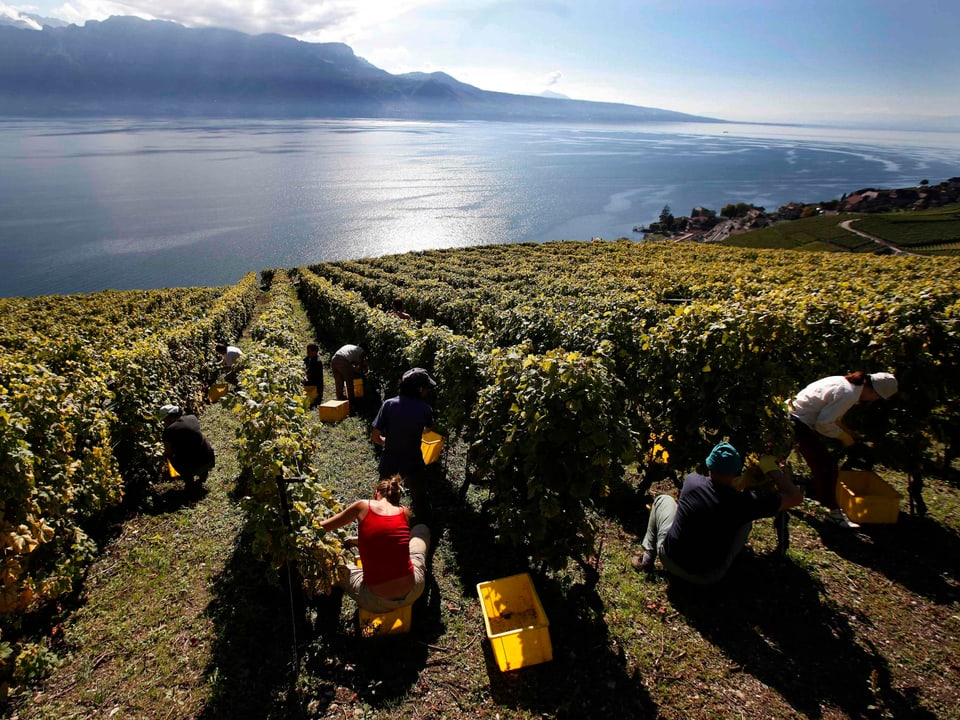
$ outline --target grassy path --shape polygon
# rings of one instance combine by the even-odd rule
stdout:
[[[202,417],[203,426],[217,452],[217,465],[208,478],[207,492],[201,497],[187,495],[179,481],[152,486],[146,500],[148,509],[124,523],[121,531],[90,570],[83,588],[80,606],[65,625],[65,641],[72,650],[64,663],[20,714],[24,718],[153,717],[189,717],[197,715],[206,703],[209,687],[206,675],[214,642],[216,623],[211,611],[217,579],[233,553],[242,519],[236,503],[228,496],[238,470],[232,449],[233,425],[229,411],[212,405]]]

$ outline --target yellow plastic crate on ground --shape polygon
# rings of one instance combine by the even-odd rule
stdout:
[[[410,632],[412,621],[412,604],[386,613],[375,613],[358,607],[358,623],[361,636],[366,638],[384,635],[402,634]],[[358,557],[355,562],[358,567],[362,567],[362,560]]]
[[[331,400],[323,402],[319,406],[319,416],[321,421],[326,422],[336,422],[345,419],[349,414],[350,405],[348,400]]]
[[[479,583],[477,589],[483,611],[486,632],[501,672],[512,670],[552,660],[552,646],[549,633],[549,623],[529,573],[524,573],[496,580]]]
[[[370,637],[408,633],[411,629],[412,613],[412,604],[386,613],[375,613],[359,608],[359,627],[362,637]]]
[[[432,431],[427,431],[422,434],[421,450],[424,462],[427,465],[435,463],[440,457],[444,443],[444,437]]]
[[[849,519],[857,523],[897,523],[901,495],[878,475],[871,471],[848,471],[840,470],[838,477],[836,495],[838,503]]]

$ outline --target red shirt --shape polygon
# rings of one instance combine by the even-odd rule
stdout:
[[[395,515],[378,515],[370,505],[366,516],[358,522],[359,549],[364,573],[364,583],[368,585],[378,585],[413,573],[413,567],[409,553],[410,532],[405,513],[401,512]]]

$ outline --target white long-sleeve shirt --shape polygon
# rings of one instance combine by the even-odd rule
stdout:
[[[230,369],[243,354],[239,348],[234,346],[227,346],[226,352],[223,359],[223,366]]]
[[[854,439],[839,421],[859,401],[864,386],[851,384],[842,376],[831,376],[815,381],[799,392],[793,401],[791,414],[808,426],[824,436],[841,440],[845,445],[852,444]]]

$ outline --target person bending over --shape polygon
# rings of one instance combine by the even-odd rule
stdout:
[[[237,385],[238,370],[237,363],[243,355],[242,351],[238,347],[219,342],[215,347],[215,351],[221,356],[220,364],[223,371],[225,381],[233,385]]]
[[[198,419],[194,414],[183,414],[179,406],[168,404],[159,408],[158,416],[164,423],[162,438],[164,446],[164,456],[179,475],[183,477],[187,489],[195,489],[202,485],[207,479],[209,471],[215,467],[215,452],[201,431]]]
[[[890,398],[898,391],[897,379],[889,373],[872,373],[856,372],[845,376],[831,376],[815,381],[800,391],[793,400],[790,418],[793,424],[799,453],[803,457],[811,471],[815,499],[829,509],[828,522],[849,529],[857,529],[859,525],[849,520],[840,508],[836,496],[839,467],[827,444],[830,439],[839,441],[849,454],[857,443],[857,437],[843,425],[842,418],[855,404]]]
[[[334,381],[336,400],[348,399],[353,410],[354,396],[354,379],[363,376],[367,369],[367,354],[365,349],[361,346],[349,344],[339,348],[331,358],[331,369]]]

